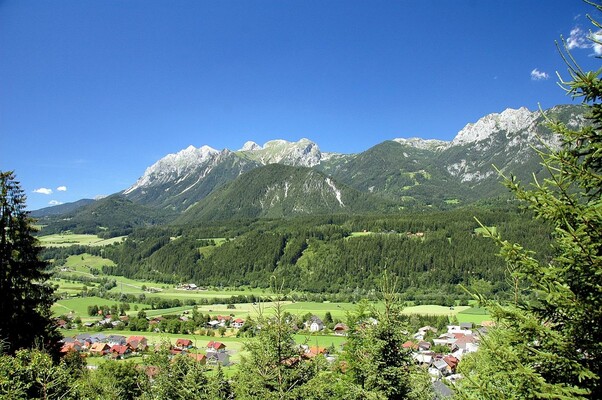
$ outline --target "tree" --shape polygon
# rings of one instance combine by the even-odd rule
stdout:
[[[385,272],[381,285],[380,298],[385,306],[383,311],[372,308],[365,302],[360,302],[355,313],[348,315],[348,323],[350,330],[348,339],[343,356],[346,373],[352,381],[364,391],[371,394],[374,398],[393,399],[428,399],[434,396],[424,372],[419,370],[412,359],[409,351],[403,348],[403,344],[408,340],[408,336],[402,333],[404,326],[401,312],[402,308],[397,291],[397,280]],[[369,319],[369,315],[376,315],[376,320]]]
[[[132,400],[137,399],[144,393],[148,393],[150,389],[149,380],[143,369],[138,367],[131,361],[120,361],[110,360],[100,364],[97,370],[93,371],[87,371],[87,374],[79,380],[80,384],[78,388],[79,392],[79,398],[122,400]]]
[[[12,354],[18,349],[42,346],[56,356],[58,352],[58,341],[61,337],[52,323],[50,308],[54,301],[52,287],[46,282],[50,275],[46,270],[47,264],[39,259],[41,249],[33,235],[34,229],[25,207],[26,198],[13,172],[0,172],[0,316],[0,339],[3,345],[3,351]]]
[[[304,386],[322,369],[322,365],[316,361],[319,357],[307,359],[303,356],[303,350],[296,344],[293,336],[294,332],[290,322],[284,316],[284,312],[281,301],[277,300],[274,306],[273,315],[269,317],[265,316],[261,310],[257,320],[258,330],[257,336],[249,340],[245,345],[248,355],[242,356],[238,374],[235,380],[234,391],[237,399],[301,399]]]
[[[79,374],[83,373],[82,365],[76,366],[70,361],[63,361],[59,364],[54,363],[48,353],[35,349],[23,349],[16,352],[14,356],[0,355],[0,399],[61,399],[68,400],[81,398],[77,392],[77,384],[73,383]],[[72,352],[74,356],[79,358],[79,354]]]
[[[551,225],[555,255],[547,261],[538,261],[535,253],[518,244],[503,240],[492,232],[488,233],[501,247],[500,253],[506,261],[515,287],[513,302],[508,306],[487,302],[499,325],[483,342],[482,348],[475,356],[464,359],[460,367],[466,377],[461,384],[461,396],[467,398],[511,398],[602,398],[602,235],[602,89],[601,72],[584,72],[569,53],[566,43],[561,53],[568,67],[571,80],[560,82],[568,94],[575,98],[581,98],[589,111],[589,125],[574,130],[559,122],[550,121],[551,130],[561,136],[562,145],[559,150],[550,149],[541,153],[542,163],[549,172],[549,178],[525,188],[511,177],[505,179],[507,186],[537,217]],[[599,30],[602,25],[592,20]],[[599,12],[602,6],[595,5]]]

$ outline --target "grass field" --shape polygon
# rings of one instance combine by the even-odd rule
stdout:
[[[456,316],[459,322],[471,322],[475,324],[480,324],[484,321],[491,320],[491,317],[487,309],[478,307],[469,308],[458,313]]]
[[[55,234],[51,235],[48,235],[37,237],[43,247],[65,247],[75,245],[102,246],[111,244],[122,241],[125,237],[125,236],[116,237],[108,239],[102,239],[95,235],[85,234]]]
[[[96,268],[100,270],[103,266],[115,266],[115,264],[112,260],[93,255],[86,253],[79,255],[73,255],[68,257],[64,266],[72,270],[83,272],[89,272],[90,268]]]
[[[109,292],[137,295],[143,294],[148,298],[153,297],[169,299],[178,299],[184,303],[188,300],[198,302],[204,299],[223,298],[225,304],[230,296],[241,295],[269,296],[270,292],[263,289],[250,289],[246,288],[217,290],[217,289],[190,291],[177,289],[172,285],[141,281],[118,276],[101,274],[100,276],[115,280],[118,285]],[[486,310],[460,306],[453,308],[432,305],[406,306],[403,311],[406,314],[418,314],[456,316],[460,322],[470,322],[479,323],[490,318]],[[345,320],[347,313],[354,310],[355,305],[350,303],[310,302],[283,302],[283,309],[293,314],[302,315],[309,313],[323,317],[329,311],[334,319]],[[80,255],[70,256],[62,268],[68,269],[66,273],[78,276],[93,277],[92,270],[102,270],[103,266],[115,266],[112,260],[85,253]],[[58,234],[39,237],[44,246],[67,246],[77,244],[99,246],[121,241],[123,237],[104,240],[94,235]],[[118,302],[92,297],[59,300],[53,307],[53,312],[58,315],[71,311],[82,318],[88,318],[87,309],[89,305],[111,305]],[[257,316],[260,305],[254,304],[236,304],[234,309],[229,309],[226,304],[199,305],[199,311],[206,314],[232,314],[237,317]],[[52,281],[59,286],[58,292],[73,296],[79,293],[84,287],[83,283],[60,279]],[[147,310],[147,316],[180,313],[185,310],[190,310],[192,306],[183,306],[165,310]],[[272,304],[264,303],[264,312],[269,315],[272,311]],[[370,235],[372,232],[353,232],[352,236]],[[225,238],[211,238],[219,245],[225,242]],[[143,287],[158,289],[153,293],[143,290]],[[137,304],[137,309],[150,308],[144,304]],[[476,228],[475,233],[482,233],[484,228]],[[133,303],[129,314],[136,313]],[[496,227],[490,227],[494,232]]]
[[[52,310],[55,315],[65,314],[71,312],[83,319],[83,318],[88,316],[88,306],[99,305],[97,306],[104,305],[110,306],[118,303],[117,301],[105,299],[97,297],[78,297],[78,298],[59,300],[53,305]]]

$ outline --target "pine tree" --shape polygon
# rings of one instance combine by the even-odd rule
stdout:
[[[286,318],[281,301],[277,300],[274,304],[272,316],[265,316],[261,309],[257,321],[259,329],[257,336],[249,340],[245,345],[248,355],[242,356],[238,374],[236,376],[234,388],[236,399],[302,399],[304,386],[324,368],[319,362],[319,357],[309,360],[303,357],[303,350],[295,343],[293,326]]]
[[[45,263],[39,259],[40,248],[33,234],[32,222],[25,209],[25,196],[13,172],[0,172],[0,316],[0,337],[4,352],[12,354],[20,348],[43,347],[55,355],[60,337],[52,323],[50,308],[54,301],[52,288],[46,282],[49,277]]]
[[[409,351],[403,348],[403,344],[408,340],[402,316],[402,306],[397,289],[397,279],[384,272],[379,296],[384,306],[383,311],[372,308],[365,302],[359,302],[356,312],[348,316],[348,324],[350,328],[349,339],[345,346],[345,351],[343,355],[345,373],[353,383],[375,398],[390,399],[428,399],[433,398],[433,393],[430,387],[430,381],[427,377],[424,385],[426,372],[418,370]],[[369,319],[369,315],[376,315],[376,320]]]
[[[602,236],[602,90],[601,71],[584,73],[565,47],[563,56],[569,68],[571,81],[561,82],[569,95],[582,99],[589,111],[589,125],[577,130],[572,130],[562,123],[550,121],[550,126],[562,139],[562,148],[541,153],[542,162],[551,176],[527,189],[510,177],[506,179],[506,184],[514,193],[538,218],[553,226],[554,257],[546,262],[538,261],[534,253],[517,244],[508,242],[490,233],[500,246],[516,288],[513,304],[505,307],[489,302],[492,311],[499,321],[499,327],[484,339],[482,348],[476,355],[463,360],[460,366],[466,377],[462,382],[462,398],[602,398]],[[597,29],[602,26],[593,20]]]

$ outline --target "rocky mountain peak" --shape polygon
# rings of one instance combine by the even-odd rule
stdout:
[[[423,139],[414,137],[412,138],[396,138],[391,140],[404,145],[420,149],[430,150],[434,150],[443,149],[449,146],[450,142],[434,139]]]
[[[245,143],[240,151],[249,157],[265,165],[270,164],[279,163],[294,166],[302,166],[311,167],[320,163],[321,159],[321,153],[317,144],[307,139],[303,138],[296,142],[279,139],[268,141],[262,147],[251,141]]]
[[[245,152],[246,151],[260,150],[262,148],[258,144],[252,141],[247,141],[239,151]]]
[[[525,107],[517,109],[512,109],[508,108],[501,113],[492,113],[480,119],[475,123],[469,123],[459,132],[452,142],[452,146],[461,145],[478,142],[489,138],[491,134],[504,130],[507,134],[511,134],[527,127],[535,120],[537,114],[530,111]]]
[[[158,161],[146,169],[142,177],[132,186],[123,192],[126,195],[139,188],[156,184],[162,184],[174,180],[180,179],[190,173],[199,165],[205,163],[221,153],[207,145],[197,148],[191,145],[186,148],[176,153],[169,154]]]

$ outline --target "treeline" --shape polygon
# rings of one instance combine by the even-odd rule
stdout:
[[[147,226],[166,223],[173,216],[168,212],[141,205],[136,204],[120,195],[113,195],[63,215],[42,217],[38,222],[45,225],[39,233],[41,235],[69,232],[80,234],[96,234],[104,238],[108,238],[126,235],[132,233],[135,229]]]
[[[344,294],[346,301],[353,301],[376,287],[378,278],[385,269],[399,276],[405,300],[446,304],[449,298],[467,296],[458,285],[468,286],[475,281],[485,281],[491,284],[489,295],[500,296],[508,289],[505,262],[496,255],[497,249],[493,242],[476,233],[479,226],[475,218],[485,226],[493,227],[505,239],[522,243],[545,259],[551,256],[549,228],[509,204],[503,207],[474,207],[444,212],[407,213],[396,216],[329,216],[279,220],[255,220],[232,222],[225,225],[155,227],[135,230],[124,242],[104,247],[74,247],[70,249],[46,249],[45,256],[59,259],[69,253],[87,252],[110,259],[118,266],[105,268],[104,272],[134,278],[170,283],[193,282],[200,286],[235,286],[268,287],[273,276],[283,283],[285,289],[316,293]],[[223,237],[226,241],[218,245],[211,238]]]

